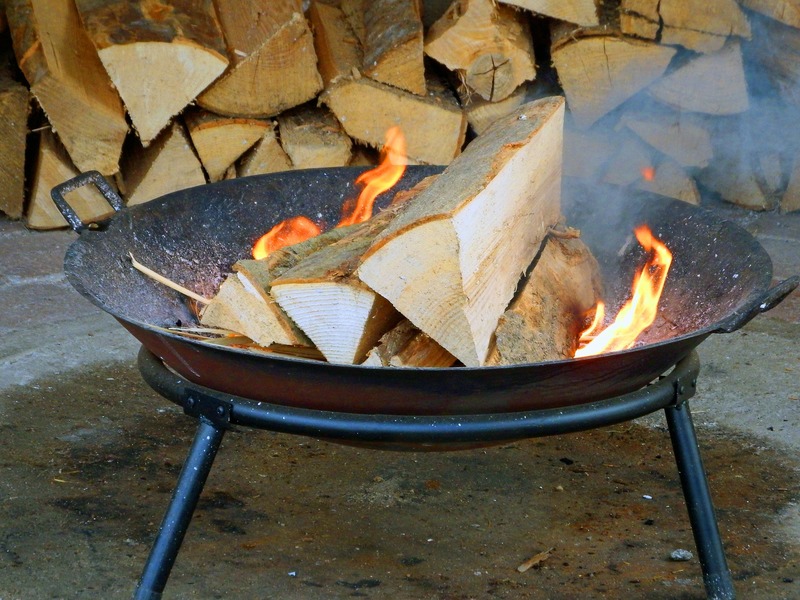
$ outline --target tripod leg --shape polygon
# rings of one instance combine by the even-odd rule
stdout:
[[[134,600],[159,600],[161,596],[217,452],[225,430],[212,424],[201,418],[190,450],[180,474],[170,503],[162,521],[160,529],[144,568],[140,581],[134,596]]]
[[[727,564],[706,476],[702,462],[688,402],[684,402],[676,406],[667,407],[665,411],[677,465],[704,580],[708,600],[734,600],[735,594],[731,574]]]

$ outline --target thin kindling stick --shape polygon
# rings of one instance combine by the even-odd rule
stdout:
[[[152,279],[166,286],[203,304],[208,304],[212,301],[174,282],[162,275],[152,270],[138,262],[130,252],[129,253],[133,267]]]

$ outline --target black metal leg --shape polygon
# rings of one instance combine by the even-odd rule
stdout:
[[[707,594],[708,600],[734,600],[735,594],[731,574],[727,564],[707,480],[700,453],[688,403],[684,402],[679,405],[665,408],[671,439],[697,550]]]
[[[200,496],[225,431],[225,429],[212,424],[204,419],[200,419],[193,443],[182,469],[170,503],[162,521],[160,530],[152,548],[134,596],[134,600],[156,600],[160,599]]]

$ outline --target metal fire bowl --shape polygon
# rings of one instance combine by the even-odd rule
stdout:
[[[127,253],[173,280],[204,295],[211,297],[235,261],[248,257],[251,245],[262,233],[285,218],[298,214],[331,224],[337,221],[342,202],[357,195],[353,182],[362,169],[336,168],[289,172],[236,179],[175,192],[145,204],[124,208],[98,173],[86,174],[57,187],[52,195],[80,236],[67,250],[64,269],[71,284],[86,298],[113,316],[167,366],[193,383],[236,396],[290,407],[352,413],[410,415],[455,415],[512,412],[563,407],[610,398],[639,389],[682,360],[711,333],[733,331],[782,300],[799,282],[796,276],[770,289],[773,268],[768,254],[748,232],[705,209],[647,194],[612,193],[593,189],[567,190],[564,211],[569,224],[579,229],[601,265],[608,309],[613,313],[627,298],[633,274],[645,258],[631,231],[644,222],[673,250],[674,259],[662,297],[659,320],[643,335],[643,344],[629,350],[578,359],[499,367],[434,369],[349,366],[210,345],[171,333],[162,328],[195,323],[194,312],[181,295],[141,275],[132,267]],[[65,209],[64,193],[92,180],[119,210],[109,219],[89,229]],[[440,171],[438,167],[410,167],[399,186],[406,189],[422,178]]]

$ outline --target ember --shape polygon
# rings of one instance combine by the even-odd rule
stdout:
[[[594,331],[604,318],[604,304],[598,301],[595,317],[591,326],[582,333],[580,340],[581,347],[575,353],[575,358],[626,349],[632,347],[640,333],[654,322],[657,312],[658,304],[672,259],[672,254],[662,242],[655,237],[647,226],[640,226],[634,231],[637,239],[650,256],[643,268],[634,277],[632,298],[621,308],[614,322],[599,334],[594,335]]]

